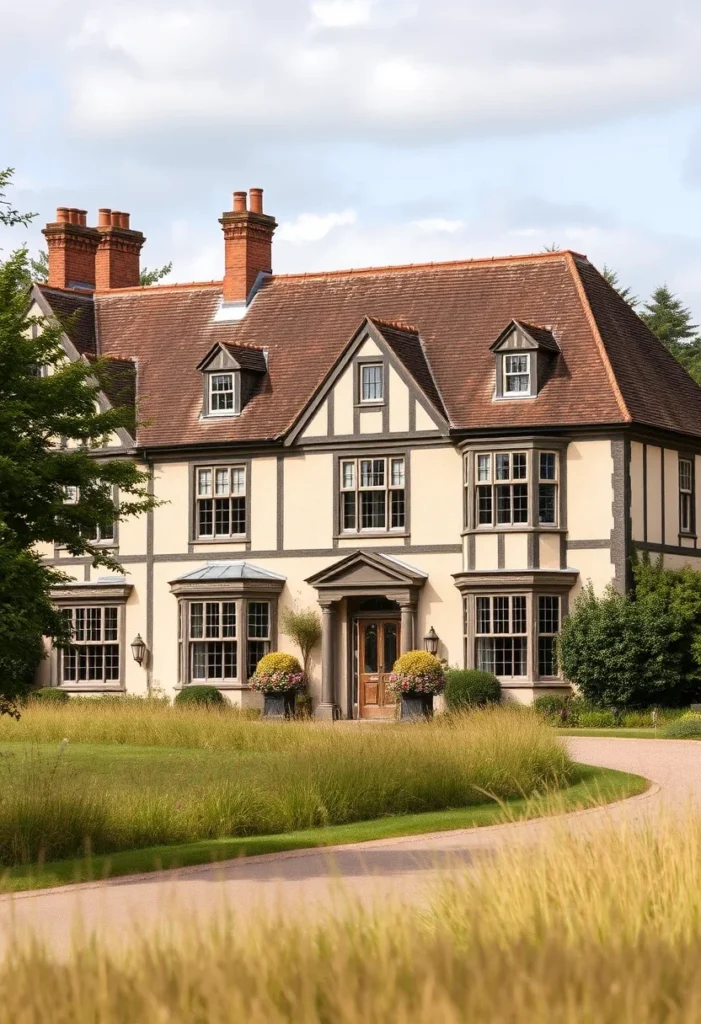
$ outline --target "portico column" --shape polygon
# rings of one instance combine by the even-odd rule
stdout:
[[[403,654],[414,649],[414,620],[415,606],[411,603],[400,603],[401,624],[400,643],[400,653]]]
[[[334,651],[333,632],[334,624],[333,605],[325,602],[322,606],[322,658],[321,703],[317,706],[315,714],[316,718],[324,720],[333,720],[336,716],[336,708],[334,688]]]

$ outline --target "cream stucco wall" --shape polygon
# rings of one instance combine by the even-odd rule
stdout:
[[[541,533],[539,539],[539,564],[542,569],[560,569],[560,534],[555,534]]]
[[[678,452],[673,450],[664,449],[664,497],[665,519],[664,525],[665,543],[669,545],[677,545],[679,541],[679,483]]]
[[[630,467],[631,495],[631,536],[633,541],[641,541],[645,540],[644,531],[645,516],[644,457],[644,444],[637,442],[631,442]]]
[[[439,544],[459,544],[462,526],[462,471],[462,457],[453,447],[413,449],[410,453],[410,477],[411,491],[410,496],[411,536],[413,545]]]
[[[492,570],[498,568],[498,540],[496,535],[490,532],[488,533],[478,533],[475,537],[475,570],[480,571]]]
[[[416,405],[416,427],[417,431],[433,431],[437,429],[437,425],[433,418],[429,415],[421,404],[417,400]]]
[[[274,550],[277,546],[277,511],[278,505],[277,482],[277,460],[273,458],[254,459],[251,464],[251,483],[250,487],[251,503],[251,545],[254,550]]]
[[[662,543],[662,501],[661,496],[662,492],[661,473],[661,448],[649,445],[647,449],[646,457],[647,467],[647,486],[646,490],[647,506],[647,541],[654,543]]]
[[[378,409],[368,410],[360,408],[359,413],[359,430],[361,434],[381,434],[383,430],[383,415],[382,411]]]
[[[329,453],[308,453],[284,460],[284,548],[291,549],[330,547],[333,533],[333,456]]]
[[[506,533],[504,537],[504,565],[506,569],[523,569],[528,567],[528,538],[526,534],[522,533]]]
[[[153,514],[154,528],[154,553],[158,554],[187,553],[189,537],[189,511],[188,506],[190,493],[188,464],[184,462],[154,464],[154,493],[164,503],[155,509]]]
[[[353,367],[349,366],[339,378],[333,389],[334,398],[333,411],[333,431],[335,435],[348,436],[353,434],[354,413],[354,376]]]
[[[575,599],[584,585],[591,579],[596,593],[601,594],[605,588],[615,578],[615,567],[612,562],[609,548],[573,549],[568,552],[568,560],[569,566],[578,570],[579,576],[576,583],[571,592],[571,598]]]
[[[594,440],[590,441],[573,441],[568,445],[566,460],[567,482],[567,519],[569,540],[597,539],[608,540],[613,528],[613,487],[612,483],[613,461],[610,440]]]
[[[389,426],[390,432],[407,432],[409,428],[409,389],[391,365],[389,371]]]
[[[328,406],[325,400],[320,406],[310,422],[301,435],[302,439],[327,435],[328,419]]]

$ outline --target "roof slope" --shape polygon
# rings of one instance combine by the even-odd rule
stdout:
[[[222,297],[219,283],[128,289],[94,295],[99,353],[138,361],[138,399],[143,424],[139,429],[139,444],[146,446],[240,442],[283,437],[335,365],[365,316],[372,319],[429,399],[445,412],[452,428],[462,430],[516,430],[640,422],[701,437],[701,391],[586,259],[568,253],[545,253],[532,256],[308,275],[272,276],[262,285],[242,321],[213,321]],[[513,319],[541,328],[557,341],[560,351],[537,398],[494,402],[494,356],[489,347]],[[239,418],[201,420],[202,378],[195,367],[216,342],[238,348],[266,349],[269,371]]]
[[[61,323],[67,336],[81,355],[95,355],[96,349],[94,302],[92,294],[60,289],[50,288],[44,284],[38,284],[37,287]]]

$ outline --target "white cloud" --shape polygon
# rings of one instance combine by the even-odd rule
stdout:
[[[283,222],[277,231],[276,238],[284,242],[291,242],[297,244],[319,242],[328,235],[336,228],[356,224],[357,216],[355,211],[349,209],[338,213],[334,212],[323,215],[305,213],[301,214],[293,221]]]
[[[437,217],[417,220],[412,222],[412,226],[416,228],[419,232],[430,234],[445,233],[452,234],[460,230],[464,225],[463,221],[459,220],[453,220]]]
[[[372,0],[315,0],[310,5],[310,10],[315,23],[325,28],[343,28],[370,23],[372,13]]]

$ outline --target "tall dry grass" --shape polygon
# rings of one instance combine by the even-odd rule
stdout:
[[[146,759],[138,786],[130,779],[92,777],[87,759],[72,762],[70,744],[59,753],[8,747],[0,759],[0,864],[6,866],[81,856],[87,843],[94,854],[229,836],[279,833],[324,825],[348,823],[394,814],[414,813],[532,795],[567,785],[574,768],[559,738],[534,715],[507,708],[490,709],[436,723],[363,729],[301,723],[269,724],[205,710],[148,709],[141,724],[132,704],[123,709],[111,707],[61,711],[31,708],[16,726],[24,739],[46,740],[57,731],[72,742],[119,736],[136,743],[149,737],[191,740],[192,745],[231,746],[231,766],[204,785],[198,776],[171,778],[167,771],[155,772],[166,752],[154,744],[152,775]]]
[[[447,880],[428,911],[389,906],[322,921],[268,920],[242,928],[233,916],[203,930],[175,916],[169,936],[139,938],[120,953],[102,942],[77,949],[68,962],[57,963],[52,952],[38,946],[12,945],[0,970],[0,1024],[107,1024],[153,1022],[215,1024],[244,1021],[248,1024],[453,1024],[545,1024],[696,1024],[701,1018],[701,819],[660,819],[643,828],[613,827],[595,836],[578,837],[563,830],[541,848],[513,848]]]

